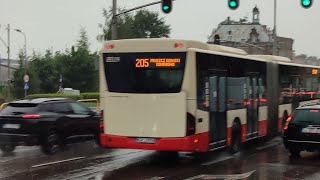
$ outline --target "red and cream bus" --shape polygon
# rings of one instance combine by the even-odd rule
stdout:
[[[295,107],[304,102],[313,101],[319,97],[319,67],[291,63],[290,59],[276,56],[260,55],[249,55],[243,50],[193,41],[169,39],[133,39],[129,40],[118,40],[105,42],[100,59],[100,99],[104,124],[101,134],[101,144],[105,147],[155,150],[164,151],[196,151],[203,152],[230,146],[234,151],[238,151],[242,143],[260,137],[277,135],[281,130],[282,124]],[[308,89],[310,93],[293,93],[287,96],[280,90],[290,88],[296,92],[300,89]]]

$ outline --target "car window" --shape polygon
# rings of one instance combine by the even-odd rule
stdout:
[[[304,109],[302,110],[296,110],[296,112],[294,114],[293,118],[291,122],[294,123],[305,123],[320,124],[320,110],[316,109]]]
[[[30,103],[9,103],[0,113],[2,115],[12,115],[27,114],[34,113],[36,111],[38,104]]]
[[[73,103],[70,103],[72,109],[75,114],[86,115],[90,114],[90,110],[86,108],[80,104],[75,102],[71,102]]]
[[[43,105],[43,109],[48,112],[63,113],[70,113],[71,111],[71,109],[69,105],[67,104],[69,103],[63,102],[54,102],[56,103],[51,103],[45,104]]]

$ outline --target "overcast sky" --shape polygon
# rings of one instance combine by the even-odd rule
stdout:
[[[27,37],[28,54],[33,51],[42,52],[49,48],[55,51],[67,49],[76,42],[79,34],[80,26],[85,27],[88,33],[91,45],[91,50],[96,51],[100,49],[101,44],[96,41],[96,35],[101,31],[98,27],[98,23],[103,23],[102,8],[112,6],[112,0],[0,0],[0,37],[7,42],[7,34],[5,28],[6,24],[10,23],[12,28],[20,29],[26,33]],[[167,23],[171,25],[172,29],[171,38],[188,39],[207,42],[207,37],[216,26],[228,16],[236,20],[248,15],[250,22],[252,18],[252,10],[256,4],[260,10],[260,23],[273,28],[273,0],[240,0],[240,7],[234,11],[230,10],[227,6],[227,0],[175,0],[172,12],[168,15],[163,14],[160,10],[160,5],[154,5],[146,9],[159,12],[161,17],[164,17]],[[278,28],[278,35],[294,39],[294,49],[297,54],[303,53],[320,57],[320,50],[319,46],[320,36],[320,2],[316,1],[310,9],[305,9],[300,6],[300,0],[278,0],[277,22]],[[16,58],[19,49],[23,47],[24,43],[23,35],[11,30],[11,46],[12,50],[11,57]],[[118,6],[128,9],[151,2],[158,0],[118,0]],[[0,54],[2,58],[6,58],[6,47],[0,42]]]

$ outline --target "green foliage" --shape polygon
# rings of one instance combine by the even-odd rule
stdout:
[[[117,17],[117,33],[118,39],[146,38],[154,38],[169,37],[171,31],[170,26],[165,24],[164,18],[160,18],[158,12],[153,12],[143,9],[134,14],[132,13],[127,13],[123,15]],[[105,24],[99,24],[99,26],[102,30],[102,34],[98,35],[97,39],[101,41],[106,40],[111,40],[111,32],[112,12],[111,7],[109,10],[103,9],[103,15],[105,19]],[[124,9],[119,9],[118,12],[124,11]]]
[[[98,72],[95,66],[95,62],[98,56],[97,53],[91,53],[89,49],[88,37],[84,28],[81,28],[79,38],[75,46],[72,46],[70,50],[68,49],[63,52],[52,52],[52,50],[46,50],[45,55],[33,53],[30,58],[27,73],[30,78],[28,94],[39,93],[56,93],[59,89],[60,84],[59,80],[61,74],[63,78],[62,86],[68,88],[80,90],[80,92],[85,92],[98,91]],[[14,82],[10,88],[14,94],[16,98],[20,98],[24,97],[23,81],[23,77],[25,73],[24,62],[25,58],[25,54],[22,50],[19,55],[21,65],[19,69],[14,72]]]
[[[28,98],[56,98],[54,97],[59,98],[68,98],[76,100],[83,99],[83,96],[81,95],[74,95],[66,94],[54,93],[50,93],[48,94],[32,94],[28,95]]]
[[[99,92],[89,92],[85,93],[81,93],[81,94],[83,97],[83,99],[98,99],[99,101],[100,94],[99,96]]]

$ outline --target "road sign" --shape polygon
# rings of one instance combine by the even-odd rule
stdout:
[[[25,90],[29,89],[29,86],[27,82],[25,83],[24,84],[24,88]]]
[[[26,73],[26,75],[24,75],[23,79],[25,83],[29,82],[29,77]]]

